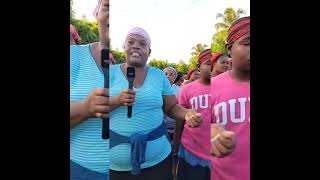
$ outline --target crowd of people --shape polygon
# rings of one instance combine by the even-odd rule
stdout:
[[[185,75],[172,67],[167,67],[162,70],[146,65],[151,52],[151,40],[149,35],[143,28],[137,27],[129,30],[123,42],[123,48],[125,56],[125,63],[117,64],[111,53],[109,54],[110,64],[109,74],[105,77],[101,67],[101,50],[109,47],[108,35],[109,29],[109,0],[99,0],[94,13],[98,23],[99,35],[99,42],[87,44],[81,44],[81,39],[75,28],[70,25],[70,179],[75,180],[151,180],[246,180],[250,180],[250,17],[244,17],[235,21],[229,28],[226,46],[228,50],[227,54],[220,52],[212,53],[212,49],[206,49],[200,53],[198,57],[197,68],[191,70]],[[102,119],[109,119],[109,139],[101,139]],[[132,66],[135,70],[135,77],[132,90],[128,88],[127,68]],[[109,89],[104,88],[104,78],[109,78]],[[127,108],[132,106],[132,117],[127,117]]]

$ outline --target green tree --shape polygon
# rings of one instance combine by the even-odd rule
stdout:
[[[125,56],[124,52],[120,51],[117,49],[113,50],[110,51],[112,55],[115,59],[116,60],[116,64],[120,64],[125,62]]]
[[[177,65],[176,68],[177,71],[183,73],[183,74],[187,74],[188,72],[189,66],[182,60],[180,60]]]
[[[177,64],[173,63],[168,63],[168,66],[166,67],[172,67],[176,69],[177,69]]]
[[[152,67],[156,67],[162,70],[167,67],[169,66],[168,60],[163,60],[151,59],[148,64],[148,66]]]
[[[216,30],[216,32],[212,38],[211,49],[213,53],[220,52],[227,53],[226,42],[227,44],[227,32],[232,23],[241,17],[241,15],[245,14],[247,12],[243,11],[245,10],[239,9],[236,11],[232,8],[226,8],[223,14],[219,13],[218,13],[216,17],[217,19],[221,19],[221,21],[215,24]]]
[[[96,21],[92,22],[89,22],[86,17],[86,16],[83,15],[81,19],[76,19],[74,14],[75,14],[73,10],[73,0],[70,0],[70,24],[72,24],[76,29],[81,39],[81,43],[84,44],[92,43],[95,42],[99,41],[99,35],[97,23]]]
[[[208,47],[206,44],[202,44],[198,43],[195,47],[192,47],[192,52],[191,53],[192,57],[195,56],[197,56],[204,50]]]
[[[233,22],[241,17],[241,15],[247,13],[244,10],[240,9],[239,8],[236,12],[233,8],[229,7],[231,8],[226,8],[223,14],[219,13],[217,13],[216,18],[219,19],[220,17],[221,21],[221,22],[216,23],[215,26],[218,33],[220,30],[224,30],[229,28]]]
[[[73,19],[70,21],[72,25],[76,28],[79,35],[81,39],[81,43],[84,44],[92,43],[95,42],[99,41],[99,37],[98,26],[96,21],[90,23],[84,15],[83,18],[81,20],[77,19]]]
[[[208,46],[205,44],[198,43],[195,47],[192,48],[191,57],[191,59],[189,61],[189,69],[193,69],[197,68],[198,58],[198,57],[202,51],[206,49]]]
[[[198,58],[199,57],[195,56],[191,58],[189,62],[189,66],[188,64],[189,69],[196,69],[197,67],[198,62]]]
[[[73,19],[74,17],[73,4],[73,0],[70,0],[70,18]]]
[[[211,49],[213,53],[219,52],[226,53],[227,53],[226,42],[227,44],[227,29],[220,31],[216,33],[215,34],[212,41],[211,45]]]

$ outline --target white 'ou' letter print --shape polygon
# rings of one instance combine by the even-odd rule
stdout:
[[[199,98],[199,104],[200,108],[204,109],[207,108],[208,108],[208,98],[209,100],[208,96],[210,95],[207,94],[202,95],[198,96]],[[203,103],[203,97],[204,95],[204,106]]]
[[[214,106],[216,121],[218,123],[224,125],[226,125],[227,121],[227,111],[226,107],[227,109],[226,105],[228,105],[224,102],[222,102]],[[219,112],[220,107],[221,107],[222,117],[222,121],[221,123]]]
[[[249,119],[248,120],[250,124],[250,114],[249,116]],[[250,102],[250,97],[248,97],[248,101]]]
[[[190,102],[192,103],[190,103],[192,107],[192,109],[197,110],[198,108],[198,101],[197,97],[194,97],[190,99]]]
[[[235,115],[236,117],[235,108],[237,99],[236,101],[236,99],[232,99],[228,101],[230,106],[230,111],[231,121],[235,123],[239,123],[244,122],[245,118],[245,112],[246,106],[245,108],[246,98],[238,98],[238,100],[240,103],[240,118],[236,118]]]

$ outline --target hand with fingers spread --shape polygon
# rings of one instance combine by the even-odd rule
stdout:
[[[109,94],[107,89],[100,88],[94,90],[88,95],[84,101],[84,105],[85,105],[87,110],[87,114],[88,118],[92,118],[92,117],[96,118],[100,118],[105,119],[109,118],[109,114],[110,108],[108,102],[108,96]]]
[[[136,91],[131,89],[126,89],[124,90],[120,93],[118,97],[118,101],[121,107],[122,106],[131,106],[133,105],[135,101]]]
[[[228,155],[234,151],[236,144],[236,139],[235,134],[234,132],[225,130],[225,129],[217,124],[211,124],[211,154],[217,157],[223,157],[227,155]]]
[[[200,124],[201,124],[203,120],[202,121],[202,117],[201,113],[198,113],[194,110],[188,110],[185,116],[185,119],[189,126],[193,128],[200,126]]]

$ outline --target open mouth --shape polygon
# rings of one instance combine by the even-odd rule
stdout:
[[[141,57],[141,55],[137,52],[132,52],[131,55],[133,57]]]

